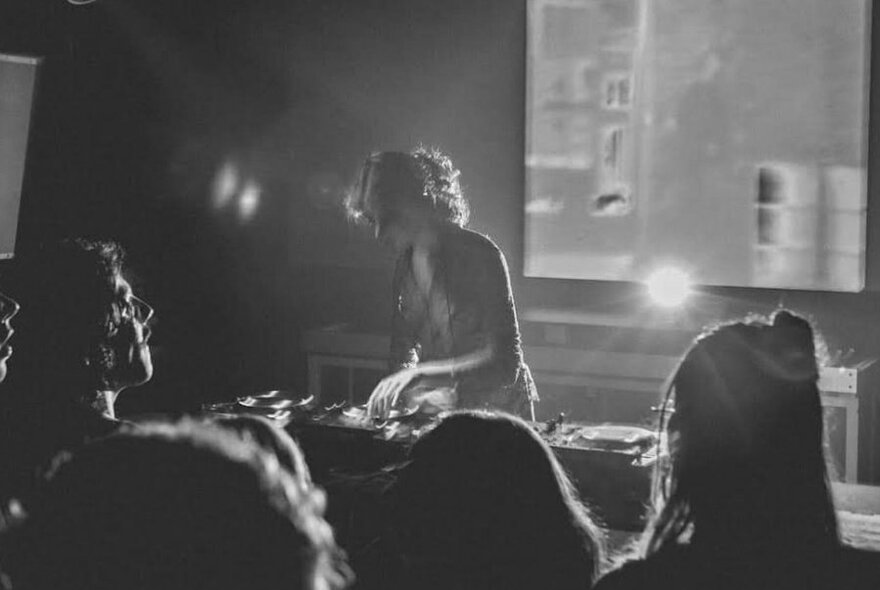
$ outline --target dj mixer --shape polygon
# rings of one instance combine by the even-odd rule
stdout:
[[[297,398],[288,392],[270,391],[205,408],[210,413],[216,415],[260,415],[274,421],[294,436],[302,447],[315,480],[324,484],[346,478],[352,481],[368,481],[371,474],[393,474],[395,466],[405,462],[410,446],[437,423],[439,416],[420,413],[414,410],[402,411],[394,410],[387,419],[379,420],[368,416],[365,408],[344,403],[323,406],[311,398]],[[640,530],[644,525],[652,472],[657,455],[656,433],[643,427],[620,424],[589,424],[565,421],[564,415],[546,422],[529,422],[530,426],[552,449],[571,478],[582,499],[602,523],[611,528],[626,530]]]

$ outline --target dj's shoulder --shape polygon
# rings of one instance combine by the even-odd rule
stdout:
[[[473,230],[465,228],[456,228],[448,237],[446,246],[454,250],[464,251],[474,256],[494,258],[503,257],[501,250],[497,245],[489,236]]]

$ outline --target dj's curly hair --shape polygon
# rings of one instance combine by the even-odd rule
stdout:
[[[419,166],[424,187],[423,195],[431,201],[434,211],[450,222],[460,226],[466,225],[469,219],[470,211],[469,206],[463,195],[459,180],[460,172],[453,164],[450,158],[437,148],[420,146],[410,154]]]
[[[367,185],[371,173],[379,173],[378,185],[374,185],[381,201],[380,206],[387,215],[392,214],[407,202],[420,201],[426,205],[437,219],[462,227],[467,224],[470,214],[470,208],[463,194],[459,178],[460,172],[449,157],[437,148],[421,146],[409,152],[380,152],[372,154],[363,164],[357,183],[348,195],[345,204],[349,216],[355,220],[376,223],[366,211]]]

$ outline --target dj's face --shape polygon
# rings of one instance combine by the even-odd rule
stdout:
[[[375,238],[383,244],[398,252],[404,250],[411,239],[406,226],[403,222],[403,217],[393,204],[396,200],[393,195],[389,195],[383,185],[380,167],[370,166],[366,172],[364,200],[364,215],[369,222],[373,226]]]
[[[0,293],[0,383],[4,380],[7,374],[7,361],[12,354],[12,350],[9,341],[14,331],[11,326],[10,321],[16,314],[19,310],[19,304],[4,294]]]

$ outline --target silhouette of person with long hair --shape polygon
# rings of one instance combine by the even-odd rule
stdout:
[[[602,590],[677,588],[852,588],[877,574],[871,571],[877,556],[841,546],[823,450],[823,415],[817,383],[819,375],[813,329],[808,321],[787,311],[777,311],[769,321],[754,320],[723,325],[698,338],[683,359],[674,376],[664,404],[661,427],[668,451],[655,470],[653,497],[655,513],[645,533],[641,560],[631,561],[599,582]]]

